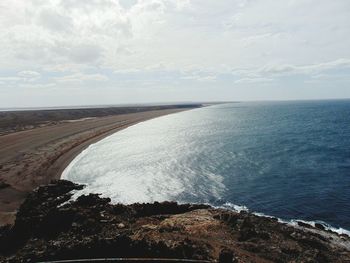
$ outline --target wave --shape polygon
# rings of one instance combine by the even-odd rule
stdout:
[[[300,223],[310,226],[314,228],[317,228],[317,224],[321,225],[324,229],[324,230],[339,234],[340,235],[346,235],[350,237],[350,231],[346,229],[339,227],[339,228],[331,226],[331,225],[321,220],[309,221],[298,219],[292,219],[288,220],[269,215],[262,213],[249,211],[249,209],[245,206],[240,205],[236,205],[230,202],[227,202],[222,205],[214,207],[228,209],[236,212],[247,211],[245,212],[250,212],[255,215],[261,217],[274,218],[278,220],[278,222],[290,225],[294,227],[300,227]]]
[[[318,213],[323,221],[312,221],[304,223],[313,226],[320,223],[325,229],[341,234],[350,235],[350,231],[343,228],[336,228],[324,222],[349,228],[348,219],[350,215],[348,207],[349,202],[347,168],[341,168],[348,155],[348,145],[339,140],[333,142],[334,136],[327,137],[328,125],[323,127],[325,140],[330,140],[333,149],[339,148],[339,152],[331,153],[335,158],[330,160],[327,145],[322,146],[324,141],[314,141],[308,143],[310,131],[297,117],[305,111],[294,109],[292,117],[290,107],[274,106],[250,107],[245,108],[210,107],[161,117],[137,124],[110,136],[92,145],[80,154],[65,170],[62,178],[88,186],[80,193],[102,193],[102,197],[108,197],[115,203],[131,204],[135,202],[174,201],[181,203],[206,203],[237,211],[248,211],[248,207],[232,204],[237,201],[258,210],[262,207],[265,212],[273,211],[283,218],[304,217]],[[281,222],[292,224],[303,223],[297,219],[289,220],[277,219]],[[343,132],[346,122],[341,121],[340,126],[333,129]],[[273,121],[273,125],[265,125],[265,118]],[[307,127],[319,127],[318,123],[311,122]],[[341,219],[333,216],[338,211],[342,211]],[[296,127],[301,130],[296,134],[289,132]],[[297,211],[291,217],[286,211]],[[320,120],[316,110],[314,120]],[[271,217],[261,213],[255,212],[259,216]],[[305,206],[305,201],[311,205]],[[345,133],[350,134],[350,130]]]

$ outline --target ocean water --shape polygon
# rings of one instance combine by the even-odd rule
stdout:
[[[267,102],[247,102],[216,105],[161,117],[135,125],[112,135],[92,145],[80,154],[63,172],[63,178],[88,185],[80,194],[91,192],[98,193],[111,198],[113,202],[127,203],[172,200],[183,202],[202,202],[214,205],[236,208],[240,206],[247,207],[250,211],[278,217],[287,220],[294,219],[325,222],[336,228],[350,229],[350,100],[345,100],[333,101]]]

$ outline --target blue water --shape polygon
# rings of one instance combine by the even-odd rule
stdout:
[[[87,184],[86,192],[99,192],[117,202],[129,203],[138,201],[143,202],[174,200],[182,202],[207,202],[218,206],[230,203],[245,206],[250,210],[285,219],[301,219],[309,221],[321,220],[335,227],[350,229],[350,100],[345,100],[333,101],[265,102],[236,103],[217,105],[166,116],[138,124],[115,134],[91,146],[76,158],[64,172],[63,177],[78,182]]]

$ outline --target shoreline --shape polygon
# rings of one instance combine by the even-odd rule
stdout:
[[[207,203],[206,204],[211,206],[216,209],[223,209],[239,213],[243,212],[251,214],[255,216],[265,218],[276,219],[279,223],[287,225],[296,228],[301,229],[301,228],[310,230],[315,229],[319,231],[322,231],[338,235],[339,237],[343,236],[344,237],[350,238],[350,231],[347,229],[340,226],[336,227],[323,221],[315,219],[316,220],[305,220],[297,218],[286,219],[280,217],[259,212],[255,211],[252,211],[248,208],[244,206],[236,205],[229,203],[229,205],[223,204],[225,205],[217,206]]]
[[[48,184],[51,180],[60,178],[63,171],[76,156],[90,145],[114,133],[143,121],[170,114],[192,109],[197,107],[180,108],[176,108],[168,108],[108,116],[89,118],[72,122],[64,120],[55,124],[26,130],[21,130],[0,136],[0,144],[4,146],[0,150],[0,225],[9,224],[13,224],[17,210],[28,194],[30,192],[38,186]]]
[[[202,262],[337,262],[348,262],[350,258],[350,238],[313,227],[301,226],[292,226],[279,222],[277,218],[258,216],[245,211],[236,212],[203,204],[179,204],[175,202],[134,203],[129,205],[119,204],[112,204],[110,198],[103,198],[96,194],[83,195],[69,202],[75,190],[79,190],[85,187],[63,179],[41,187],[31,193],[21,207],[15,225],[11,227],[0,227],[0,261],[26,262],[60,260],[108,258],[145,258],[183,260],[198,260]]]

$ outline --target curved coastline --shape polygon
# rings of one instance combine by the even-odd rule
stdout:
[[[64,180],[59,180],[30,193],[22,207],[13,228],[0,227],[0,258],[0,262],[9,255],[1,254],[4,251],[13,251],[13,257],[19,260],[31,258],[42,261],[51,258],[60,259],[62,251],[72,258],[84,251],[90,251],[94,256],[98,255],[101,243],[106,251],[113,251],[114,256],[147,255],[171,257],[177,254],[177,258],[194,258],[213,262],[225,255],[233,256],[234,262],[252,262],[279,261],[288,262],[295,259],[312,260],[316,262],[343,262],[349,258],[349,233],[341,233],[326,224],[322,225],[318,222],[310,222],[299,220],[285,220],[259,213],[251,212],[246,208],[227,203],[220,207],[203,204],[178,204],[174,202],[158,202],[147,204],[115,204],[108,198],[103,198],[97,194],[90,194],[78,197],[74,202],[65,202],[71,199],[74,192],[81,190],[83,186]],[[112,127],[83,141],[61,155],[54,162],[59,169],[55,170],[53,164],[47,171],[52,175],[64,178],[61,171],[69,168],[89,146],[119,131],[141,122],[154,118],[150,118],[133,122],[123,122],[116,128]],[[116,243],[127,248],[123,252],[130,250],[130,254],[121,254],[113,247]],[[41,247],[47,235],[54,238],[50,246]],[[22,233],[16,229],[31,229],[31,225],[37,226],[32,232]],[[82,239],[74,234],[79,232],[84,233]],[[31,239],[39,233],[42,238]],[[90,238],[95,235],[100,234],[98,239]],[[17,245],[17,240],[26,245]],[[56,227],[58,221],[63,223]],[[52,210],[56,216],[52,218]],[[134,250],[136,245],[139,250]]]
[[[66,152],[56,160],[54,164],[49,168],[48,173],[51,174],[55,174],[54,179],[61,179],[63,171],[67,168],[76,157],[91,145],[98,142],[111,135],[115,133],[142,122],[170,114],[178,113],[185,110],[183,109],[178,109],[174,110],[163,110],[158,114],[153,115],[123,124],[117,127],[114,127],[104,132],[86,140],[81,143],[73,148]],[[190,109],[185,109],[186,111]]]
[[[317,226],[326,230],[337,233],[337,234],[342,235],[350,236],[350,232],[347,228],[342,228],[341,225],[333,225],[324,221],[317,220],[317,217],[311,220],[315,221],[306,221],[301,219],[285,217],[281,216],[278,220],[281,224],[282,223],[294,226],[308,225],[309,227],[313,227]],[[245,207],[237,209],[238,206],[233,204],[227,205],[220,206],[216,206],[212,204],[206,203],[214,207],[227,209],[239,212],[242,210],[249,212],[257,216],[264,217],[268,217],[278,218],[275,216],[271,216],[267,214],[260,213],[259,210],[252,210],[250,211]],[[151,201],[137,200],[132,202],[149,202]],[[100,193],[99,191],[91,192],[88,191],[83,194],[90,193]],[[62,179],[66,179],[74,181],[72,178],[63,177]],[[164,199],[170,201],[168,200],[179,201],[174,199]],[[104,197],[110,197],[112,196],[104,195]],[[75,181],[77,183],[82,183],[84,182]],[[79,162],[79,158],[74,161]],[[74,165],[74,163],[72,162],[69,164]],[[78,193],[74,198],[78,197]],[[163,201],[157,199],[155,201]],[[128,204],[128,203],[121,202],[121,203]]]
[[[60,179],[61,175],[64,170],[76,156],[90,145],[114,133],[138,123],[154,118],[195,108],[195,107],[182,108],[174,108],[146,111],[141,112],[100,117],[78,121],[63,121],[56,124],[12,133],[0,136],[0,143],[3,147],[0,150],[0,225],[13,223],[17,210],[28,194],[30,192],[38,186],[47,184],[54,179]]]

